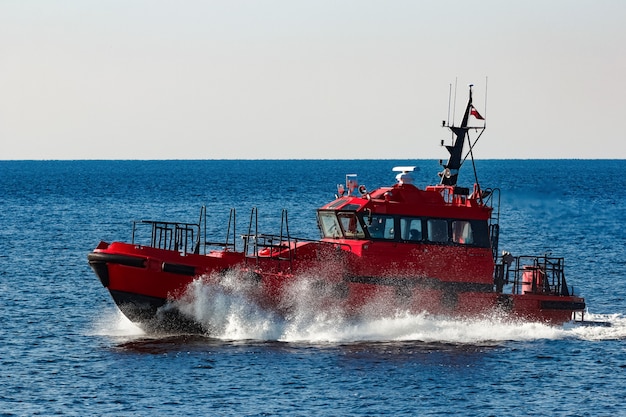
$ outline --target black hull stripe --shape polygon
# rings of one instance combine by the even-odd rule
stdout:
[[[195,271],[195,267],[187,265],[169,263],[165,262],[162,265],[162,271],[165,272],[183,275],[190,276],[194,276],[196,275]]]
[[[584,302],[566,301],[541,301],[541,309],[548,310],[572,310],[576,311],[585,309],[586,305]]]
[[[344,280],[351,283],[355,283],[375,285],[381,285],[408,288],[413,288],[417,287],[435,289],[453,292],[474,292],[487,293],[494,292],[494,288],[493,284],[472,283],[460,282],[448,282],[433,278],[413,277],[390,277],[356,276],[344,276]]]

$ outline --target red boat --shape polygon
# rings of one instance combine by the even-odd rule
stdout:
[[[458,171],[469,158],[476,172],[472,149],[484,131],[484,120],[473,106],[471,85],[468,101],[460,127],[443,123],[452,133],[451,144],[446,146],[450,156],[440,175],[440,183],[419,189],[412,181],[413,166],[396,167],[396,184],[369,191],[357,182],[356,175],[346,175],[346,186],[340,185],[335,199],[316,210],[321,237],[318,241],[290,236],[286,210],[282,214],[280,233],[271,235],[258,233],[256,208],[252,210],[247,230],[237,246],[234,208],[231,212],[225,242],[209,241],[206,235],[206,209],[202,208],[199,223],[182,223],[145,220],[133,223],[133,237],[131,243],[101,242],[88,256],[89,263],[120,309],[130,320],[146,328],[193,328],[207,332],[211,324],[200,323],[176,308],[176,301],[184,297],[189,286],[195,281],[218,283],[231,273],[247,283],[252,301],[279,314],[289,314],[289,296],[293,297],[293,284],[306,277],[327,308],[338,308],[346,315],[358,314],[375,300],[388,313],[396,311],[420,312],[457,317],[497,315],[509,318],[558,324],[584,318],[585,300],[575,295],[566,283],[563,258],[548,256],[514,256],[498,249],[500,190],[484,188],[476,181],[472,189],[457,186]],[[147,227],[146,242],[139,243],[139,231]],[[483,126],[477,127],[468,124],[472,117]],[[479,134],[472,142],[470,132]],[[463,155],[467,141],[469,151]]]

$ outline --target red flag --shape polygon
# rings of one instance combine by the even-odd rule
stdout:
[[[484,120],[484,119],[473,106],[472,106],[470,114],[475,117],[475,118],[480,120]]]

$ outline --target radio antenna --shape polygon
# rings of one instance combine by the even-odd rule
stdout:
[[[449,87],[449,101],[448,105],[447,122],[448,127],[450,124],[450,111],[451,101],[452,89],[452,85],[450,82]]]
[[[485,80],[485,94],[484,103],[485,101],[484,108],[483,107],[484,114],[483,127],[486,128],[487,112],[487,98],[488,94],[487,93],[488,77],[486,75]]]
[[[456,77],[455,80],[454,96],[453,109],[452,126],[454,126],[455,117],[456,105],[456,101],[457,87],[458,77]]]

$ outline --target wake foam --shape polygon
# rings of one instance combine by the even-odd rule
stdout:
[[[107,311],[97,318],[90,333],[88,334],[95,336],[102,336],[113,337],[119,339],[132,339],[144,336],[145,332],[139,327],[133,323],[116,308],[115,310]]]
[[[170,306],[178,309],[186,316],[201,324],[209,337],[229,341],[243,341],[247,340],[266,341],[322,343],[376,342],[381,341],[415,341],[429,343],[474,344],[497,344],[508,341],[530,341],[544,339],[559,339],[604,340],[626,339],[626,318],[618,314],[610,315],[585,314],[585,320],[592,322],[601,322],[607,325],[581,325],[577,323],[567,323],[562,326],[551,326],[546,324],[520,321],[516,322],[496,315],[469,319],[436,316],[423,313],[412,313],[395,308],[375,299],[348,317],[340,307],[337,300],[330,292],[321,291],[314,277],[302,277],[294,281],[282,295],[280,306],[281,314],[261,306],[258,282],[237,272],[230,272],[222,276],[198,278],[188,287],[184,296]],[[121,337],[143,337],[145,333],[119,313],[113,317],[99,322],[96,326],[100,335],[107,329],[107,335]]]
[[[585,313],[585,319],[590,325],[583,325],[576,323],[568,323],[563,326],[565,331],[569,336],[584,340],[600,341],[603,340],[619,340],[626,339],[626,317],[620,314],[599,314]],[[592,323],[598,323],[596,326]]]

